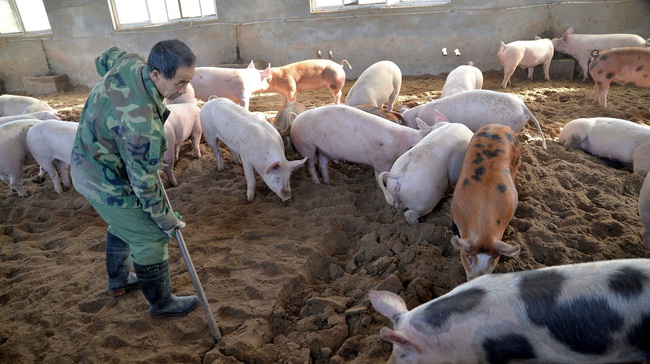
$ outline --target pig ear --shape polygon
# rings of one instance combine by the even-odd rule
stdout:
[[[255,68],[253,60],[251,60],[251,61],[247,68],[249,69],[253,69]]]
[[[436,109],[435,108],[434,125],[441,122],[449,122],[447,118],[440,112]]]
[[[385,316],[395,323],[400,316],[408,312],[408,310],[404,301],[399,295],[388,291],[379,291],[371,290],[369,293],[369,298],[373,307],[381,314]]]
[[[416,123],[418,127],[418,129],[423,130],[431,130],[431,126],[430,126],[423,121],[422,119],[418,118],[416,118]]]
[[[268,174],[275,170],[279,169],[281,166],[280,161],[276,161],[270,165],[269,166],[266,171],[266,174]]]
[[[385,327],[380,330],[380,338],[393,344],[401,346],[403,350],[409,351],[413,351],[417,353],[423,353],[422,348],[416,342],[405,335],[394,331]]]
[[[454,235],[451,239],[451,244],[457,249],[461,250],[468,251],[471,249],[471,245],[468,240],[464,239],[462,239],[459,237]]]
[[[517,254],[520,250],[520,246],[519,245],[513,246],[506,243],[502,241],[497,241],[494,245],[492,249],[500,255],[501,255],[510,257]]]
[[[293,171],[303,166],[305,163],[307,159],[306,157],[300,160],[289,161],[289,166],[291,171]]]
[[[262,78],[270,78],[271,76],[271,66],[269,62],[269,65],[262,72]]]
[[[211,95],[208,99],[208,101],[216,99],[220,98],[219,97],[215,95]]]

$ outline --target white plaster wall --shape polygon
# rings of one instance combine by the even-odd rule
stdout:
[[[146,56],[152,45],[162,39],[177,38],[186,42],[197,54],[199,67],[234,62],[238,53],[245,63],[252,59],[268,62],[275,66],[315,57],[319,48],[325,56],[331,49],[336,62],[346,59],[352,64],[354,70],[346,70],[349,79],[355,79],[371,64],[384,59],[396,61],[404,75],[439,74],[448,72],[457,66],[471,61],[484,71],[502,69],[496,56],[499,43],[532,38],[536,35],[551,37],[558,36],[571,25],[580,33],[634,33],[650,39],[650,2],[646,0],[592,1],[574,2],[570,1],[528,0],[493,1],[453,0],[448,5],[416,8],[361,10],[346,12],[309,14],[309,0],[217,0],[219,19],[211,22],[185,23],[131,30],[114,30],[107,0],[44,0],[52,28],[52,34],[40,37],[0,37],[0,78],[4,83],[5,92],[23,92],[22,77],[66,73],[72,85],[93,86],[99,79],[94,67],[94,59],[106,48],[115,45]],[[443,46],[451,51],[447,57],[441,56]],[[461,56],[452,55],[455,48],[460,48]]]

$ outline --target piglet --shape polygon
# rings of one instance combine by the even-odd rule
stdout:
[[[599,53],[596,49],[592,54],[593,58],[589,65],[589,73],[595,82],[595,99],[602,107],[607,108],[607,94],[611,82],[626,85],[632,85],[646,88],[650,88],[650,48],[632,47],[609,49]]]
[[[518,201],[518,195],[514,182],[521,160],[521,153],[519,143],[515,134],[508,126],[493,124],[484,126],[477,130],[471,140],[463,160],[459,178],[453,194],[450,210],[453,236],[451,242],[454,247],[460,250],[460,256],[468,280],[493,272],[501,256],[513,256],[519,252],[520,246],[513,246],[501,241],[504,231],[513,217]]]
[[[387,202],[401,211],[405,209],[404,215],[408,223],[413,225],[418,223],[419,218],[430,213],[447,192],[450,186],[454,186],[457,182],[465,152],[474,133],[462,124],[448,123],[444,115],[438,114],[439,121],[432,126],[432,131],[414,146],[396,160],[389,172],[382,172],[378,178],[379,185]]]
[[[544,77],[546,81],[550,80],[549,70],[554,51],[553,42],[547,38],[543,39],[536,35],[534,40],[523,40],[511,42],[507,44],[502,42],[497,55],[504,68],[504,78],[501,87],[506,88],[507,84],[511,84],[510,78],[517,67],[528,68],[528,75],[527,79],[532,81],[534,68],[539,65],[543,66]]]
[[[349,90],[345,99],[345,104],[349,106],[370,105],[380,108],[386,103],[386,110],[391,111],[401,88],[402,78],[401,70],[394,62],[385,60],[373,64],[363,72]]]
[[[271,69],[270,64],[265,70],[259,71],[255,67],[252,60],[248,67],[244,69],[234,68],[208,67],[197,67],[193,77],[190,82],[193,87],[196,98],[206,102],[212,95],[226,98],[237,99],[240,105],[248,110],[252,93],[267,89]]]
[[[270,71],[271,77],[268,82],[268,88],[260,91],[277,93],[281,95],[283,106],[288,102],[297,101],[297,95],[299,91],[312,90],[328,87],[332,95],[334,103],[339,104],[346,76],[343,66],[345,63],[351,70],[351,67],[347,60],[343,60],[340,65],[330,60],[320,59],[311,59],[293,63],[279,67],[272,67]]]
[[[307,158],[307,166],[313,183],[320,183],[315,167],[316,157],[323,182],[327,184],[330,182],[328,167],[329,159],[342,160],[372,166],[376,176],[381,172],[389,171],[395,160],[418,142],[431,131],[431,127],[422,122],[418,122],[419,130],[400,125],[380,117],[346,105],[327,105],[308,110],[302,113],[295,119],[291,129],[291,139],[297,151],[303,156]]]
[[[174,186],[178,186],[178,183],[173,172],[174,165],[179,156],[181,143],[190,138],[196,159],[201,157],[200,146],[202,131],[200,116],[201,109],[193,102],[187,102],[185,103],[171,104],[166,106],[170,110],[170,114],[164,125],[164,130],[168,145],[167,149],[163,154],[163,158],[164,170],[170,182]]]
[[[273,125],[278,131],[283,139],[285,150],[291,154],[296,153],[291,142],[290,135],[291,126],[295,118],[301,113],[307,110],[306,105],[296,101],[294,102],[290,102],[284,105],[282,109],[278,111],[274,120]]]
[[[390,363],[506,363],[523,362],[546,363],[581,363],[590,364],[650,361],[650,259],[621,259],[607,261],[557,266],[528,271],[483,276],[461,285],[444,295],[410,310],[400,296],[386,291],[369,291],[369,298],[373,308],[393,322],[393,329],[383,327],[379,337],[393,344]]]
[[[447,75],[445,83],[442,89],[441,98],[469,90],[481,89],[483,84],[483,74],[477,67],[473,66],[473,62],[469,62],[469,64],[458,66]]]
[[[542,139],[542,145],[546,150],[546,144],[544,136],[538,121],[520,98],[508,93],[482,89],[480,90],[470,90],[435,100],[404,111],[402,114],[408,126],[415,127],[415,119],[419,118],[431,126],[435,121],[436,110],[445,115],[449,122],[465,124],[471,131],[477,131],[480,127],[490,124],[500,124],[508,126],[515,132],[519,132],[529,120],[533,121]]]
[[[570,121],[561,130],[558,137],[559,143],[569,150],[580,148],[594,155],[614,160],[633,168],[634,172],[644,176],[650,171],[650,126],[638,124],[627,120],[614,118],[600,117],[596,118],[581,118]]]
[[[222,140],[233,153],[233,158],[240,156],[247,184],[247,201],[252,201],[255,194],[255,172],[257,172],[270,189],[279,196],[283,202],[291,199],[290,175],[294,170],[303,166],[306,160],[287,161],[281,137],[277,130],[268,122],[260,119],[244,108],[225,98],[214,98],[205,103],[201,110],[200,117],[205,139],[214,151],[219,172],[223,170],[223,158],[217,141]]]
[[[30,128],[37,124],[42,122],[42,120],[34,119],[27,119],[25,120],[17,120],[0,125],[0,179],[9,185],[12,190],[16,190],[19,196],[23,197],[27,196],[23,186],[22,170],[24,165],[37,163],[30,151],[26,141],[27,134]]]
[[[68,170],[70,163],[73,144],[78,127],[78,123],[74,122],[55,120],[46,120],[31,127],[27,133],[26,140],[27,145],[34,158],[41,168],[41,174],[39,174],[39,181],[43,181],[45,172],[50,176],[57,194],[63,193],[61,182],[66,189],[71,186]]]
[[[19,115],[28,114],[40,111],[46,111],[55,115],[54,119],[58,119],[62,116],[56,110],[52,108],[44,101],[29,96],[13,95],[0,95],[0,117]]]
[[[574,34],[574,27],[570,27],[561,37],[553,38],[552,41],[555,51],[569,55],[575,59],[579,64],[583,81],[586,81],[588,77],[588,64],[591,54],[594,49],[601,51],[612,48],[623,47],[646,47],[650,46],[650,39],[646,40],[639,36],[634,34]]]

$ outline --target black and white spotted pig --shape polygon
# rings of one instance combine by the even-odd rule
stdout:
[[[559,266],[513,273],[484,275],[457,287],[449,293],[409,311],[401,297],[387,291],[371,291],[369,297],[374,308],[393,322],[395,329],[383,328],[380,333],[381,338],[394,344],[390,363],[500,363],[524,361],[551,363],[617,363],[650,360],[650,259],[625,259]]]

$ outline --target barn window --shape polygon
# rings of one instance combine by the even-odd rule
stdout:
[[[211,19],[216,19],[217,17],[215,0],[109,0],[113,15],[114,23],[116,29],[137,27],[187,21],[191,21]]]
[[[42,0],[0,0],[0,35],[18,35],[25,34],[29,35],[43,33],[51,33],[51,29],[48,17]]]
[[[424,6],[448,4],[450,0],[311,0],[311,12],[341,11],[357,9],[378,8],[394,8],[405,7]]]

